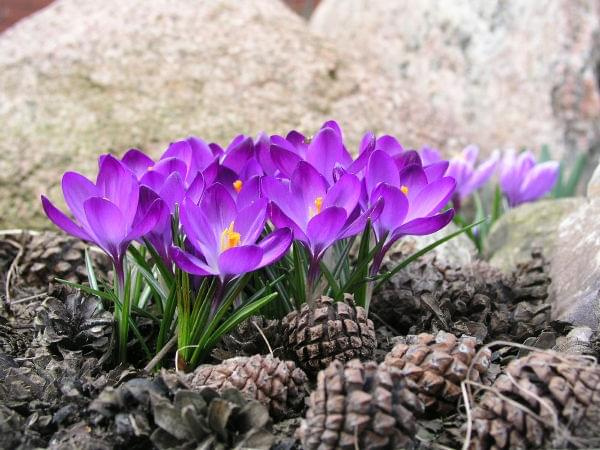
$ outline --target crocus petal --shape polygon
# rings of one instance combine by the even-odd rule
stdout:
[[[245,181],[244,180],[241,190],[237,195],[237,199],[236,201],[238,210],[246,207],[259,198],[262,197],[261,192],[261,177],[255,176]]]
[[[324,176],[314,167],[309,162],[301,161],[298,164],[292,176],[290,185],[292,196],[296,196],[301,198],[304,205],[304,208],[307,214],[309,209],[314,206],[317,198],[324,200],[327,191],[328,183]]]
[[[398,170],[392,157],[382,150],[375,150],[371,155],[367,164],[365,179],[367,191],[369,196],[380,183],[386,183],[395,186],[400,186],[400,179]]]
[[[306,139],[304,135],[295,130],[292,130],[286,135],[285,140],[289,142],[294,148],[296,153],[302,158],[304,159],[306,155],[307,146]],[[271,139],[273,143],[275,137],[274,135]]]
[[[495,152],[492,156],[481,164],[473,173],[467,183],[460,187],[460,194],[462,198],[466,198],[469,194],[483,186],[491,177],[494,173],[498,164],[499,158],[498,152]]]
[[[427,184],[427,177],[421,165],[413,164],[405,167],[399,174],[400,181],[399,183],[400,187],[404,186],[408,188],[407,195],[411,203]]]
[[[308,220],[308,214],[302,196],[296,195],[292,195],[289,188],[289,181],[285,183],[281,180],[273,177],[266,176],[261,179],[261,189],[264,196],[274,204],[276,204],[280,210],[300,227],[304,228]]]
[[[288,250],[293,240],[293,234],[291,230],[287,228],[281,228],[271,233],[257,245],[262,249],[263,253],[262,258],[257,268],[260,268],[272,264],[281,258]]]
[[[346,221],[347,217],[346,211],[342,208],[333,206],[326,209],[312,218],[308,223],[306,234],[309,240],[311,249],[314,257],[319,258],[322,254],[322,252],[335,242]]]
[[[427,165],[435,163],[441,161],[442,159],[440,152],[436,149],[427,147],[423,147],[420,151],[423,165]]]
[[[88,179],[82,175],[74,172],[67,172],[63,175],[62,182],[62,188],[65,201],[70,210],[77,221],[82,224],[86,224],[87,222],[82,204],[89,198],[96,196],[100,196],[97,187]]]
[[[234,230],[240,234],[241,238],[241,245],[245,245],[254,244],[263,230],[266,221],[267,209],[267,200],[263,198],[257,198],[254,202],[244,208],[239,210],[234,223]]]
[[[479,152],[479,148],[475,145],[470,145],[466,147],[465,147],[462,152],[462,157],[466,162],[472,166],[474,166],[476,163]]]
[[[103,198],[97,197],[92,197],[84,202],[84,208],[90,228],[97,240],[97,244],[110,254],[113,258],[118,259],[121,255],[120,249],[126,238],[128,233],[126,222],[120,209],[112,202]]]
[[[242,140],[238,137],[239,142],[229,148],[225,157],[222,163],[223,166],[228,168],[239,174],[246,163],[254,154],[254,144],[252,138],[242,136]]]
[[[263,169],[266,175],[272,175],[270,176],[276,175],[277,167],[273,161],[271,156],[270,149],[270,140],[266,133],[261,132],[255,141],[255,145],[257,157],[259,162]]]
[[[428,165],[423,167],[423,169],[426,175],[428,183],[438,180],[443,177],[447,170],[449,166],[449,161],[439,161]]]
[[[96,185],[100,195],[113,203],[121,212],[126,223],[131,223],[136,213],[139,194],[139,183],[133,172],[128,169],[121,162],[111,155],[106,155],[101,164],[98,175]]]
[[[215,231],[215,235],[220,235],[223,231],[229,227],[230,223],[234,221],[236,216],[236,205],[234,200],[225,187],[218,182],[206,189],[200,204],[203,213]]]
[[[429,217],[418,218],[406,223],[396,230],[391,239],[396,239],[403,235],[425,235],[433,233],[443,228],[451,221],[454,216],[454,209],[450,209],[442,213]]]
[[[207,261],[209,265],[216,267],[217,261],[217,256],[220,250],[220,234],[225,229],[216,230],[212,223],[208,221],[201,208],[187,197],[183,202],[180,208],[180,220],[184,231],[191,245],[203,255]]]
[[[410,165],[416,164],[417,165],[422,165],[421,159],[418,153],[414,150],[409,150],[398,155],[394,157],[394,160],[398,171],[399,171]]]
[[[402,146],[395,137],[388,135],[383,135],[377,139],[375,147],[376,150],[381,150],[388,154],[388,155],[393,157],[401,154],[404,150]]]
[[[363,137],[360,144],[359,149],[359,154],[357,158],[348,166],[347,171],[351,173],[357,174],[366,168],[367,163],[370,156],[375,147],[375,135],[371,132],[367,132]]]
[[[541,197],[552,189],[558,177],[559,169],[559,163],[554,161],[549,161],[537,165],[528,173],[523,182],[521,189],[521,198],[522,202],[526,202],[535,200]]]
[[[331,206],[336,206],[344,208],[348,217],[354,210],[359,200],[361,187],[360,182],[356,176],[352,174],[346,173],[339,179],[327,193],[323,202],[322,207],[327,208]]]
[[[162,159],[155,164],[149,172],[157,172],[161,174],[166,178],[171,174],[177,172],[183,180],[186,178],[188,170],[188,166],[185,161],[178,158],[172,157]],[[143,183],[144,178],[140,181]]]
[[[449,177],[448,176],[429,184],[412,200],[409,197],[409,210],[406,218],[407,222],[420,217],[426,217],[435,213],[445,206],[449,201],[453,194],[456,186],[455,180]]]
[[[135,148],[132,148],[126,152],[122,158],[122,163],[127,167],[135,174],[139,180],[147,170],[154,165],[154,161],[147,155],[140,150]]]
[[[134,223],[132,229],[125,240],[135,240],[147,234],[153,230],[159,221],[165,222],[170,216],[170,211],[168,206],[164,200],[159,198],[152,203],[144,217]]]
[[[172,258],[175,263],[181,270],[194,275],[203,276],[218,275],[218,270],[209,266],[198,258],[189,253],[184,251],[177,247],[173,246],[170,252]]]
[[[401,226],[408,213],[409,205],[408,198],[398,187],[383,183],[378,186],[374,191],[372,195],[372,202],[380,198],[383,199],[383,208],[379,217],[373,224],[378,241],[386,233],[390,234],[395,230]]]
[[[248,245],[244,246],[234,247],[223,252],[219,257],[219,271],[222,278],[224,278],[229,275],[238,275],[256,270],[258,268],[263,256],[263,251],[258,245]]]
[[[300,225],[285,214],[275,203],[271,202],[269,205],[269,216],[272,222],[278,229],[283,228],[288,228],[292,230],[294,237],[294,239],[299,240],[309,245],[309,240],[306,234],[303,229]]]
[[[380,198],[358,217],[348,225],[340,232],[338,236],[338,240],[347,238],[361,233],[364,229],[369,219],[373,222],[378,219],[383,209],[384,205],[383,199]]]
[[[330,128],[334,130],[340,137],[343,141],[343,134],[341,128],[337,122],[338,121],[333,120],[329,120],[329,121],[324,122],[321,127],[321,129],[328,128]]]
[[[69,234],[84,240],[93,241],[93,238],[84,230],[53,205],[46,197],[42,195],[41,198],[44,211],[49,219],[58,227]]]
[[[333,169],[336,163],[342,161],[343,155],[343,143],[340,134],[332,128],[327,127],[321,129],[315,136],[309,145],[307,151],[306,160],[324,176],[330,184],[333,184]]]
[[[302,161],[301,157],[295,153],[277,145],[271,143],[271,149],[270,149],[272,161],[281,173],[287,178],[291,178],[293,172],[299,162]]]
[[[203,170],[215,160],[212,150],[206,142],[194,136],[190,136],[186,140],[191,151],[191,157],[189,162],[187,162],[188,166],[188,173],[189,181],[195,177],[197,173]]]
[[[186,192],[186,197],[190,199],[194,203],[198,203],[204,191],[205,185],[205,180],[203,175],[200,171],[193,180]]]

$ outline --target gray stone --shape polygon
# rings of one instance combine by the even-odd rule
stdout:
[[[139,147],[157,156],[169,142],[193,134],[225,144],[237,134],[280,133],[296,128],[311,135],[324,120],[339,119],[353,148],[364,131],[399,132],[402,139],[415,145],[428,144],[427,130],[449,116],[423,100],[411,96],[394,81],[388,81],[373,58],[368,55],[351,54],[312,34],[303,20],[279,2],[271,0],[151,0],[60,0],[0,35],[0,187],[0,228],[51,226],[41,213],[39,194],[46,193],[54,200],[60,200],[60,177],[65,170],[76,170],[91,176],[95,173],[97,154],[107,151],[121,153],[131,147]]]
[[[534,247],[542,248],[546,257],[550,256],[557,241],[558,226],[564,217],[575,210],[581,205],[585,203],[585,198],[566,198],[554,200],[542,200],[537,202],[524,204],[507,212],[494,224],[486,241],[485,250],[485,255],[492,265],[507,273],[512,272],[518,263],[530,259],[531,251]]]
[[[560,223],[550,263],[550,274],[552,281],[550,288],[551,299],[553,303],[552,314],[553,319],[569,321],[576,325],[587,326],[594,330],[598,329],[600,314],[600,229],[598,225],[600,221],[600,199],[589,199],[567,216]]]
[[[374,55],[394,79],[399,80],[416,102],[427,101],[449,114],[443,122],[432,122],[428,130],[438,142],[452,150],[469,143],[477,143],[486,153],[498,147],[539,147],[547,143],[554,155],[569,155],[598,146],[600,141],[600,95],[598,89],[597,67],[600,60],[600,2],[587,0],[346,0],[322,0],[311,20],[311,28],[358,53]]]
[[[477,252],[476,247],[466,234],[462,233],[437,247],[433,251],[437,261],[443,265],[454,266],[466,266],[472,262]],[[404,236],[387,254],[400,251],[404,255],[409,256],[417,252],[440,239],[441,239],[459,230],[452,222],[448,226],[434,234],[423,236]]]

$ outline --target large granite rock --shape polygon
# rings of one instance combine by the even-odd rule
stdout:
[[[573,322],[577,325],[588,326],[594,330],[598,330],[600,323],[600,226],[600,191],[598,187],[600,167],[598,167],[588,186],[586,201],[562,220],[559,226],[553,253],[551,260],[550,273],[552,279],[551,290],[551,298],[553,302],[552,314],[554,318]]]
[[[532,203],[527,203],[505,213],[493,226],[487,238],[485,248],[485,255],[492,265],[507,273],[511,273],[519,263],[530,259],[532,250],[536,248],[542,248],[545,256],[549,257],[553,250],[557,241],[558,226],[563,218],[587,201],[582,198],[565,198],[556,200],[544,200]]]
[[[600,2],[587,0],[343,0],[322,0],[311,20],[312,29],[361,54],[374,55],[394,78],[401,81],[404,90],[409,91],[415,102],[428,102],[448,114],[447,121],[431,122],[430,132],[446,147],[456,148],[471,142],[479,144],[485,152],[497,147],[539,147],[547,143],[556,155],[598,148],[600,140],[600,102],[598,74],[600,59]]]
[[[427,129],[437,127],[444,115],[427,103],[412,97],[379,73],[378,62],[366,55],[349,55],[310,33],[305,22],[281,3],[273,0],[151,0],[60,0],[0,35],[0,182],[0,228],[49,226],[42,216],[39,195],[43,192],[58,200],[61,173],[68,169],[94,174],[98,153],[108,151],[119,153],[135,145],[157,154],[168,142],[193,134],[224,143],[239,133],[254,134],[261,130],[273,133],[297,128],[312,134],[324,120],[334,118],[341,122],[351,143],[356,144],[365,130],[400,132],[405,141],[420,145],[428,142]]]

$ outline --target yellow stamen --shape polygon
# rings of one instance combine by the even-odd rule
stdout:
[[[232,221],[229,226],[229,227],[224,230],[221,235],[221,252],[237,246],[240,244],[241,237],[240,233],[234,231],[234,222]]]
[[[409,191],[409,188],[407,186],[403,185],[402,185],[400,189],[405,195],[407,195]]]
[[[316,213],[317,214],[319,214],[321,211],[323,203],[323,197],[317,197],[314,202]]]
[[[236,192],[239,193],[242,189],[243,184],[241,180],[237,179],[239,180],[237,180],[233,182],[233,186]]]

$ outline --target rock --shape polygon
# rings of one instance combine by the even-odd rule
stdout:
[[[475,245],[464,232],[437,247],[433,251],[437,261],[442,265],[457,267],[461,267],[466,266],[472,262],[477,252]],[[431,235],[419,236],[406,236],[400,239],[389,251],[387,255],[400,251],[404,255],[409,256],[417,252],[431,244],[457,231],[459,227],[451,223],[443,229]]]
[[[563,218],[585,202],[584,198],[565,198],[554,200],[542,200],[537,202],[524,204],[507,212],[494,224],[486,241],[485,255],[492,265],[500,269],[507,274],[514,270],[518,263],[531,259],[532,248],[541,248],[545,256],[549,257],[557,241],[558,225]]]
[[[60,0],[0,35],[0,154],[0,184],[4,190],[0,200],[0,227],[51,227],[42,214],[39,195],[46,192],[54,201],[61,198],[60,181],[63,170],[75,170],[93,176],[98,153],[107,151],[121,153],[134,146],[158,155],[169,142],[193,134],[225,144],[239,132],[252,135],[258,132],[281,133],[295,128],[312,135],[324,120],[333,119],[340,121],[353,148],[365,130],[402,132],[402,139],[419,146],[431,142],[427,135],[429,123],[440,124],[444,115],[387,79],[369,55],[348,54],[309,32],[306,22],[278,1],[267,0],[237,1],[135,0]]]
[[[486,152],[498,147],[539,147],[547,143],[554,155],[571,155],[576,151],[586,151],[600,144],[600,95],[598,87],[598,65],[600,61],[600,2],[585,0],[462,0],[449,2],[442,0],[345,0],[322,0],[311,20],[311,29],[362,55],[373,55],[416,101],[426,101],[448,114],[448,121],[432,122],[432,133],[442,145],[455,149],[469,143],[476,143]]]
[[[600,197],[586,199],[587,200],[563,219],[559,225],[553,253],[551,258],[550,275],[552,279],[550,299],[553,303],[552,314],[553,319],[568,321],[577,326],[587,326],[594,330],[598,329],[600,318],[600,230],[597,225],[600,221]]]

